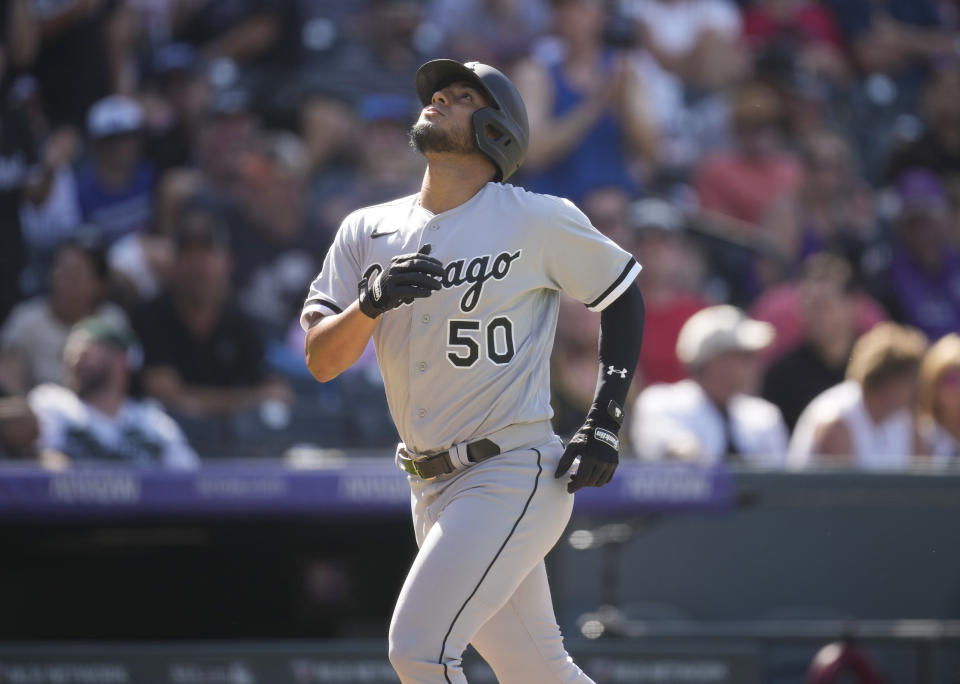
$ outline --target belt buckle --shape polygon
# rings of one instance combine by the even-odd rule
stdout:
[[[406,472],[417,477],[422,481],[428,482],[434,480],[438,476],[433,476],[429,477],[423,474],[419,462],[413,458],[410,457],[411,452],[404,448],[400,448],[400,458]]]

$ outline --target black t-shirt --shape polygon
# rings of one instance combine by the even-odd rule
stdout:
[[[259,383],[264,377],[264,353],[262,344],[250,320],[230,305],[225,309],[211,334],[205,339],[196,338],[186,327],[176,310],[171,296],[166,294],[140,308],[134,320],[135,329],[143,345],[145,366],[169,366],[176,369],[184,382],[193,385],[216,387],[248,387]]]
[[[810,343],[804,343],[786,354],[772,364],[768,369],[764,378],[762,396],[779,407],[788,426],[792,430],[802,412],[811,401],[822,392],[844,380],[846,369],[845,363],[838,367],[829,367]]]

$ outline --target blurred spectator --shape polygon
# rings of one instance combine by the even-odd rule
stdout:
[[[22,116],[10,111],[4,103],[0,102],[0,321],[2,321],[21,296],[19,277],[25,258],[20,226],[20,208],[30,188],[30,171],[37,161],[37,147],[29,133]]]
[[[749,319],[736,307],[721,305],[704,309],[693,315],[682,328],[677,343],[677,355],[687,368],[692,378],[672,384],[653,385],[643,390],[636,401],[631,424],[632,445],[640,458],[650,460],[675,459],[709,465],[724,461],[769,467],[781,467],[787,444],[787,431],[779,410],[772,404],[756,396],[759,383],[759,361],[756,353],[772,341],[774,333],[771,325]]]
[[[896,221],[893,251],[889,264],[872,275],[872,289],[887,308],[893,319],[917,327],[933,340],[960,329],[960,250],[953,245],[948,230],[948,206],[942,184],[933,173],[925,169],[915,169],[903,174],[897,185],[900,207]]]
[[[193,45],[206,60],[225,59],[245,66],[276,67],[293,67],[299,62],[301,45],[296,4],[291,0],[235,0],[227,3],[214,0],[203,0],[199,2],[181,3],[183,10],[175,16],[174,35],[175,40]]]
[[[47,134],[41,149],[39,162],[32,170],[28,189],[20,206],[20,222],[25,252],[25,264],[20,276],[20,285],[24,295],[32,296],[42,291],[47,283],[55,251],[62,241],[75,236],[82,224],[77,196],[77,183],[72,165],[77,155],[78,137],[72,128],[64,127]]]
[[[881,73],[892,75],[904,75],[930,58],[940,55],[954,55],[956,50],[955,36],[943,29],[933,0],[827,0],[827,4],[837,19],[849,48],[864,74]]]
[[[797,159],[785,148],[782,136],[783,115],[782,104],[776,92],[765,84],[755,81],[740,86],[734,95],[733,106],[734,146],[729,151],[710,154],[703,159],[695,173],[695,185],[701,207],[701,219],[715,231],[733,238],[713,251],[715,266],[730,289],[729,299],[746,304],[757,295],[764,285],[779,278],[788,258],[775,235],[763,229],[763,220],[775,202],[796,190],[802,178],[802,169]],[[742,240],[755,245],[739,246]],[[768,258],[758,258],[756,253],[765,254]]]
[[[117,89],[112,77],[117,73],[116,60],[120,55],[112,54],[108,33],[115,13],[123,10],[123,4],[107,0],[33,0],[33,12],[40,38],[40,47],[30,71],[38,78],[46,109],[54,125],[68,124],[81,130],[88,111],[93,104]]]
[[[143,155],[144,110],[136,100],[122,95],[112,95],[99,101],[92,106],[87,117],[87,131],[91,139],[92,161],[78,171],[77,190],[82,220],[98,227],[109,243],[129,234],[146,232],[149,227],[152,208],[152,197],[156,176],[153,166]]]
[[[697,90],[714,90],[730,85],[740,79],[747,71],[749,62],[741,44],[742,22],[738,7],[728,0],[622,0],[627,13],[637,21],[641,44],[652,53],[663,67],[676,75],[686,84]]]
[[[67,387],[49,383],[38,386],[28,394],[28,405],[39,421],[39,437],[37,442],[41,463],[53,467],[75,464],[120,464],[177,468],[190,468],[198,466],[198,459],[175,422],[154,402],[133,400],[128,395],[131,371],[138,363],[136,341],[128,327],[97,318],[88,318],[79,322],[71,331],[64,352],[64,364],[67,369]]]
[[[335,182],[352,168],[361,140],[360,129],[353,105],[345,99],[319,93],[314,93],[305,97],[300,107],[299,132],[305,143],[310,160],[311,186],[320,189],[331,180]]]
[[[769,365],[764,377],[762,396],[776,405],[780,409],[789,428],[793,429],[802,411],[817,395],[843,381],[849,356],[858,333],[854,283],[849,265],[841,259],[832,255],[820,254],[810,258],[804,266],[804,275],[798,286],[800,305],[800,320],[804,335],[800,344]]]
[[[442,42],[438,51],[457,61],[476,61],[501,67],[526,53],[533,40],[544,33],[549,26],[550,16],[549,3],[545,0],[430,0],[425,14],[442,34]]]
[[[200,129],[197,150],[198,165],[206,183],[221,196],[235,198],[240,197],[241,161],[250,150],[260,126],[259,119],[252,106],[250,92],[234,88],[213,93]]]
[[[708,305],[707,301],[699,295],[702,266],[695,250],[687,239],[685,218],[680,211],[664,200],[648,198],[633,203],[628,212],[628,223],[633,232],[631,239],[619,244],[631,251],[643,266],[639,279],[646,307],[645,333],[639,361],[639,386],[676,382],[687,377],[686,369],[677,357],[676,346],[681,328],[691,316]]]
[[[289,403],[290,395],[285,383],[265,375],[263,348],[252,321],[236,309],[231,297],[229,238],[219,216],[202,206],[185,207],[176,237],[176,253],[169,292],[142,307],[135,316],[136,329],[144,345],[143,387],[146,393],[159,399],[170,409],[188,417],[201,418],[234,415],[270,399]]]
[[[34,61],[39,45],[40,36],[33,6],[35,0],[8,0],[0,11],[0,85],[4,84],[6,73],[15,75],[28,68]]]
[[[632,241],[631,228],[627,221],[628,206],[634,196],[621,186],[598,186],[585,193],[579,205],[581,209],[589,218],[592,225],[609,238],[625,249],[630,249],[629,245]]]
[[[150,68],[151,81],[153,88],[145,94],[147,126],[149,135],[145,153],[161,174],[173,167],[194,166],[199,130],[208,105],[210,94],[209,84],[202,74],[198,58],[192,46],[181,43],[171,43],[161,47],[154,53]]]
[[[558,42],[541,48],[515,68],[515,82],[526,104],[531,132],[530,145],[522,171],[522,184],[530,190],[568,198],[578,203],[587,191],[598,186],[619,186],[633,191],[637,184],[629,166],[635,158],[652,161],[656,158],[657,135],[646,92],[630,62],[628,50],[614,48],[604,43],[604,30],[609,17],[602,4],[593,0],[555,0],[554,4],[554,28]]]
[[[844,82],[849,75],[849,69],[843,51],[843,40],[835,21],[828,9],[819,3],[809,0],[757,0],[744,11],[744,34],[753,53],[758,56],[771,51],[785,52],[791,61],[804,73],[838,83]]]
[[[696,174],[696,187],[702,209],[713,219],[738,232],[753,236],[757,235],[763,218],[774,202],[797,188],[802,178],[802,169],[797,159],[785,149],[782,137],[783,111],[779,96],[771,87],[759,82],[749,82],[739,87],[733,97],[732,118],[734,145],[730,151],[710,155],[703,160]]]
[[[19,303],[0,330],[0,387],[10,393],[21,394],[41,383],[66,384],[66,375],[63,363],[63,350],[71,327],[80,320],[94,315],[117,325],[126,324],[126,316],[118,306],[104,300],[108,285],[107,265],[103,251],[97,247],[74,240],[69,240],[62,243],[56,251],[50,275],[49,294]]]
[[[433,55],[442,37],[436,29],[424,24],[425,4],[420,0],[370,0],[364,3],[349,3],[362,9],[346,22],[353,30],[347,29],[348,37],[321,66],[322,73],[306,73],[303,78],[307,90],[319,90],[356,102],[368,93],[392,94],[409,97],[416,70],[429,56]]]
[[[952,61],[947,64],[934,69],[925,85],[921,102],[923,126],[922,132],[917,138],[903,142],[893,150],[885,174],[885,181],[892,184],[906,171],[915,167],[927,168],[946,179],[960,179],[960,84],[960,62]]]
[[[809,255],[817,252],[828,251],[844,255],[851,264],[858,266],[867,246],[877,238],[877,221],[872,190],[858,175],[849,145],[839,135],[826,131],[817,131],[804,140],[801,149],[803,165],[803,181],[793,192],[783,196],[771,206],[764,220],[765,228],[792,263],[799,265]]]
[[[803,468],[818,464],[849,467],[867,470],[906,468],[921,449],[911,409],[916,389],[917,373],[928,342],[920,331],[892,323],[881,323],[865,334],[855,343],[847,369],[847,380],[821,393],[808,405],[799,418],[789,446],[788,463],[792,468]]]
[[[0,460],[34,458],[32,447],[39,435],[39,425],[25,398],[21,397],[6,397],[0,396]]]
[[[344,216],[353,210],[417,192],[424,165],[422,157],[409,144],[408,131],[412,121],[413,104],[409,98],[386,94],[372,94],[363,98],[358,104],[355,116],[360,120],[356,166],[341,170],[338,178],[327,177],[325,182],[313,184],[311,201],[311,216],[324,226],[337,226]]]
[[[960,464],[960,335],[952,333],[943,337],[929,349],[920,366],[917,403],[918,407],[918,426],[928,454],[932,454],[935,464]]]
[[[570,297],[561,294],[557,333],[551,358],[551,405],[554,411],[553,424],[557,434],[565,438],[572,436],[582,424],[582,417],[589,408],[596,390],[598,373],[597,354],[597,337],[600,326],[600,316]]]
[[[306,148],[295,134],[279,131],[262,133],[242,164],[242,201],[235,211],[227,210],[234,281],[238,294],[238,302],[244,313],[257,323],[264,334],[274,339],[282,339],[292,317],[299,313],[304,292],[320,268],[331,238],[323,227],[312,224],[306,213],[306,186],[309,169]],[[381,160],[383,166],[390,166],[390,156]]]
[[[806,341],[805,319],[802,288],[798,280],[791,280],[768,289],[750,306],[750,315],[755,319],[771,323],[776,331],[775,341],[761,354],[766,361],[774,361]],[[857,336],[870,329],[878,323],[889,319],[887,313],[878,301],[861,289],[862,285],[854,276],[854,287],[848,294],[854,306],[855,326]],[[816,254],[808,258],[816,263],[822,260],[831,261],[836,255],[826,257]]]

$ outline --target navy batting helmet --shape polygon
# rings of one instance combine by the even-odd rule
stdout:
[[[415,80],[417,95],[424,106],[428,105],[436,91],[454,82],[464,81],[474,85],[493,105],[475,110],[472,118],[477,144],[480,150],[493,162],[497,169],[496,181],[505,181],[521,166],[527,151],[529,139],[529,127],[525,105],[517,89],[503,73],[493,67],[477,62],[460,63],[450,59],[438,59],[427,62],[418,69]]]

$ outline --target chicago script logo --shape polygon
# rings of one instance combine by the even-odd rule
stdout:
[[[446,264],[441,284],[444,289],[456,288],[469,283],[469,287],[464,291],[459,305],[462,312],[468,313],[474,310],[478,304],[485,283],[490,280],[502,280],[508,275],[513,263],[521,257],[522,249],[512,253],[504,251],[494,257],[488,254],[470,259],[457,259]],[[380,264],[373,264],[365,271],[363,278],[368,281],[384,270]]]

